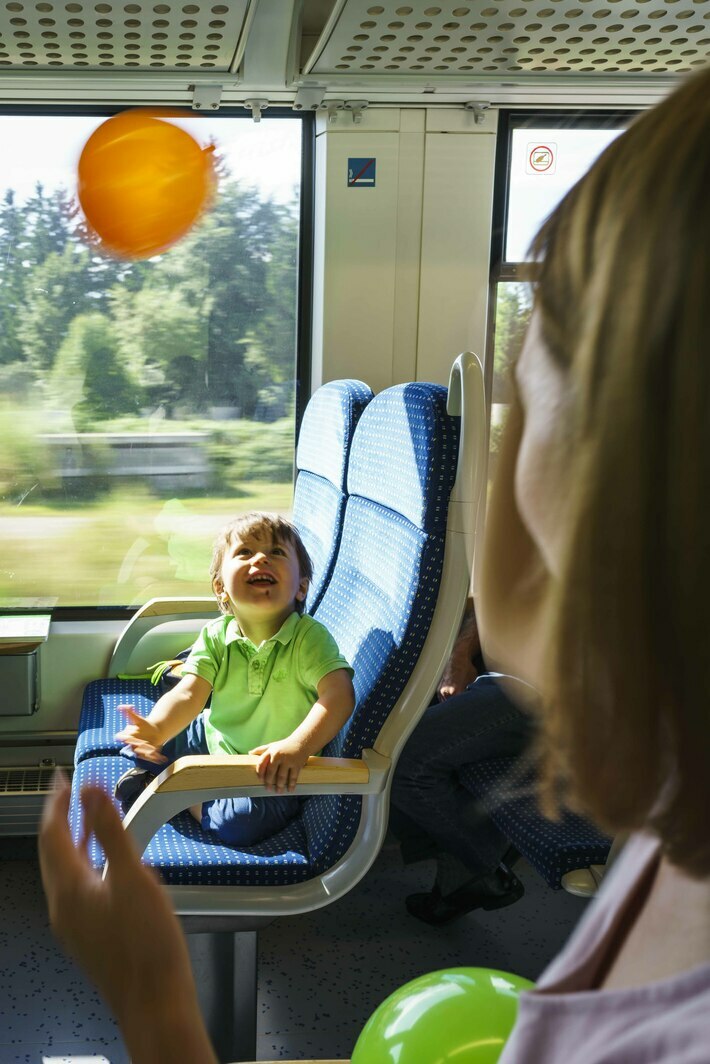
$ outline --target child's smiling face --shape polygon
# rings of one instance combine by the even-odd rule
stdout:
[[[242,618],[262,621],[273,620],[275,631],[296,608],[296,603],[304,599],[307,591],[307,580],[302,579],[297,555],[293,545],[286,541],[267,540],[251,534],[234,537],[225,550],[219,576],[214,583],[215,593],[228,595],[231,609],[238,621]]]

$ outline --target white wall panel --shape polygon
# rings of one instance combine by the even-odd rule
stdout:
[[[392,384],[414,379],[447,382],[451,362],[461,350],[471,349],[483,356],[486,330],[496,113],[491,110],[478,125],[472,112],[460,108],[366,110],[361,126],[354,124],[349,113],[338,112],[335,123],[318,120],[316,175],[315,291],[313,345],[313,386],[338,377],[358,375],[377,391]],[[348,159],[373,156],[377,161],[375,188],[347,188]]]
[[[490,240],[495,144],[495,136],[488,122],[480,128],[471,123],[470,131],[428,133],[426,137],[417,370],[417,378],[447,382],[450,365],[457,354],[464,350],[471,350],[484,357],[490,261]],[[453,113],[455,128],[460,128],[461,111]],[[440,113],[436,123],[442,125]]]
[[[416,357],[418,337],[418,311],[420,272],[426,112],[422,109],[402,111],[399,144],[399,161],[396,266],[392,366],[392,383],[400,383],[417,379]]]
[[[361,128],[349,120],[349,126],[329,129],[317,137],[318,174],[325,182],[325,193],[317,188],[322,213],[317,234],[321,246],[316,249],[316,287],[322,289],[316,308],[322,315],[321,324],[314,329],[314,367],[322,367],[322,377],[313,381],[314,387],[323,381],[357,375],[377,390],[389,386],[392,380],[394,309],[397,240],[397,214],[399,147],[399,133]],[[376,160],[376,187],[347,187],[348,159],[371,158]]]

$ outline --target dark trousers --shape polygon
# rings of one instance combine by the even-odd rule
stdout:
[[[264,798],[240,797],[215,799],[202,803],[202,828],[217,833],[221,841],[230,846],[251,846],[277,833],[301,810],[301,799],[292,795]],[[168,759],[167,763],[157,764],[138,758],[129,746],[122,748],[121,753],[132,760],[140,767],[157,775],[180,757],[195,754],[209,755],[206,739],[203,715],[199,714],[186,729],[164,744],[161,751]]]
[[[470,870],[472,878],[489,873],[497,867],[509,843],[459,779],[460,769],[475,762],[498,757],[520,755],[529,744],[533,728],[531,718],[514,705],[490,675],[482,675],[462,693],[429,707],[407,742],[396,767],[391,794],[390,827],[400,842],[405,862],[435,857],[443,852],[454,856]]]

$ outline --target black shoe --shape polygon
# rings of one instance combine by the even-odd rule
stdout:
[[[436,884],[431,892],[412,894],[406,898],[406,906],[409,913],[415,917],[433,926],[440,926],[453,921],[473,910],[479,908],[489,911],[511,905],[520,899],[524,893],[523,883],[508,869],[501,864],[493,873],[472,880],[447,895],[442,895]]]
[[[512,843],[511,843],[501,859],[501,864],[505,866],[507,870],[512,870],[521,858],[521,854]]]
[[[125,812],[131,806],[155,776],[147,770],[134,766],[121,775],[114,788],[114,795],[122,804]]]

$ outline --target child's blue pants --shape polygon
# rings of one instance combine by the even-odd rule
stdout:
[[[291,795],[263,798],[243,797],[215,799],[202,803],[202,829],[217,832],[221,841],[230,846],[251,846],[277,833],[299,812],[302,799]],[[159,765],[138,757],[130,746],[123,747],[120,752],[139,767],[157,775],[181,756],[208,753],[202,712],[185,730],[164,744],[161,751],[169,760]]]

